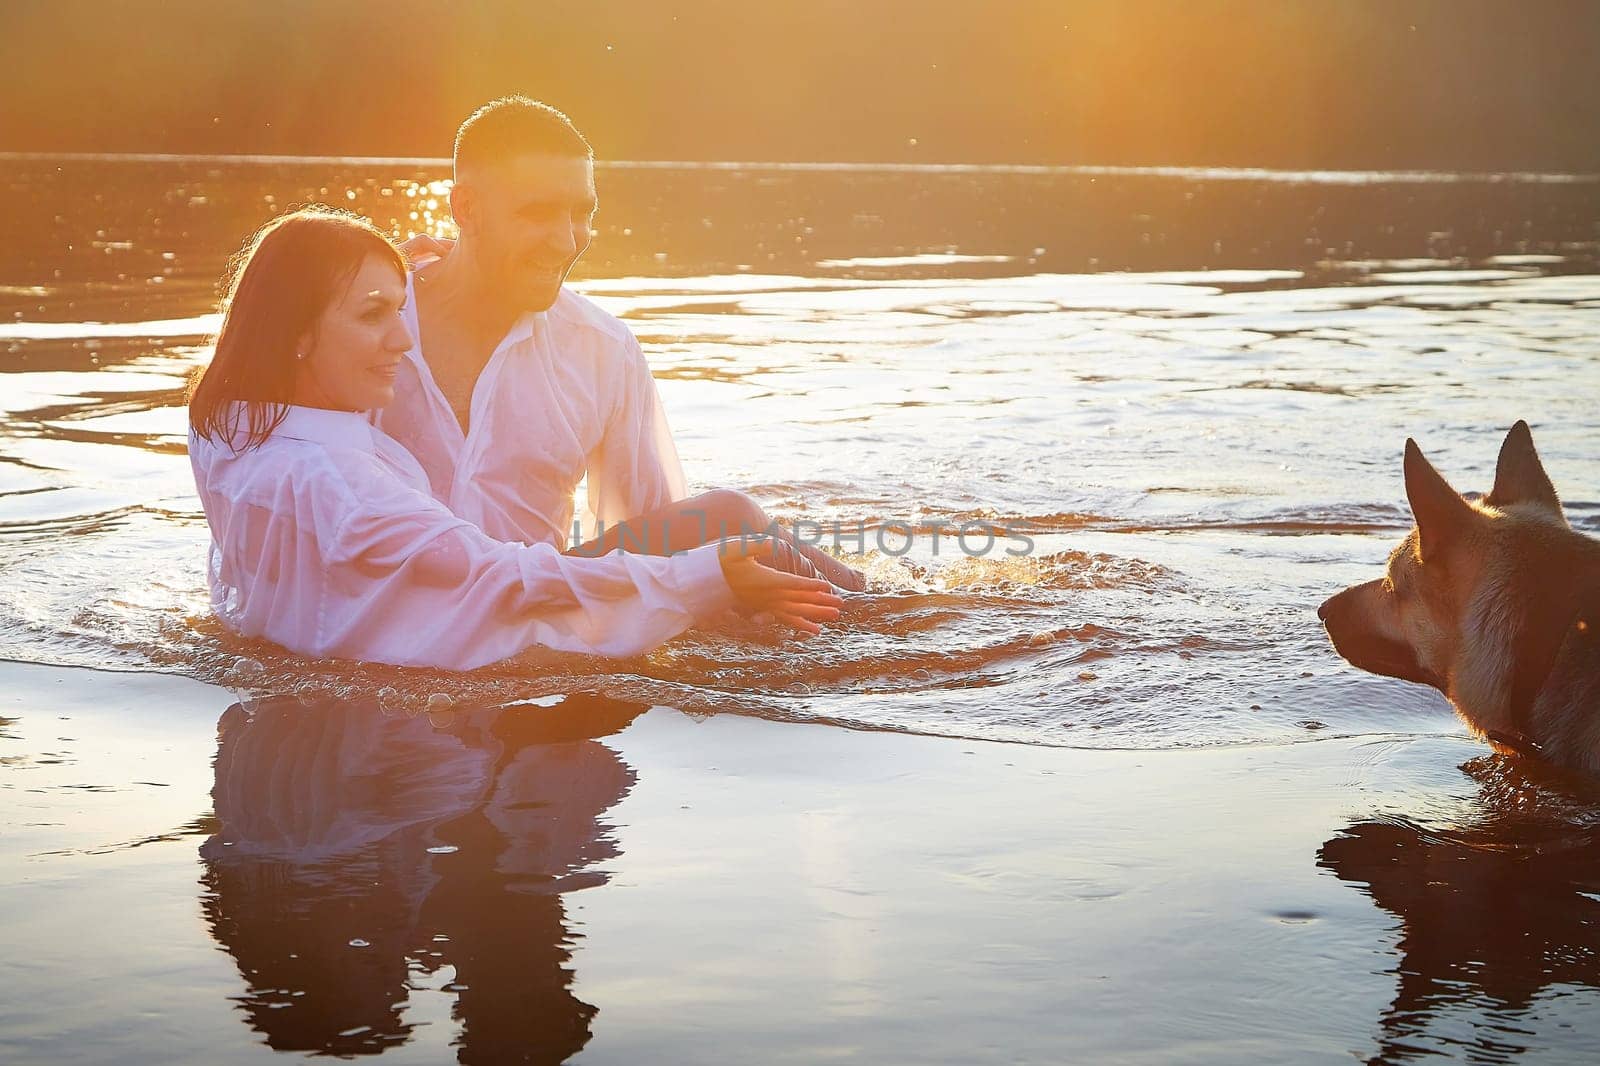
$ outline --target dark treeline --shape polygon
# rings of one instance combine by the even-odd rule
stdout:
[[[1600,170],[1600,4],[1592,0],[1045,0],[595,0],[589,3],[302,0],[231,4],[207,0],[7,0],[0,8],[0,150],[446,156],[454,126],[478,102],[509,91],[525,91],[567,108],[606,158],[1217,165],[1498,170]]]

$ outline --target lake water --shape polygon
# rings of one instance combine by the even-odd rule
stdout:
[[[750,634],[694,634],[626,663],[535,653],[467,676],[305,660],[227,635],[206,613],[202,565],[206,533],[184,452],[183,382],[203,358],[222,266],[250,230],[279,210],[312,200],[342,204],[398,229],[446,232],[445,168],[428,162],[12,159],[0,159],[11,223],[0,266],[0,656],[41,667],[183,677],[229,689],[262,722],[289,696],[323,707],[371,706],[372,722],[418,723],[515,701],[592,700],[1054,748],[1155,750],[1235,781],[1257,758],[1315,779],[1319,828],[1295,868],[1368,884],[1392,847],[1491,866],[1482,883],[1498,884],[1527,868],[1494,856],[1558,839],[1578,860],[1537,869],[1543,918],[1510,906],[1512,931],[1537,931],[1541,949],[1500,963],[1530,990],[1595,1005],[1597,880],[1587,806],[1505,780],[1499,759],[1467,776],[1454,768],[1479,750],[1433,692],[1356,672],[1333,655],[1314,613],[1328,593],[1372,576],[1409,524],[1400,477],[1401,445],[1410,434],[1461,490],[1486,490],[1503,430],[1526,417],[1575,527],[1600,532],[1600,184],[1591,177],[998,168],[615,166],[601,169],[599,232],[575,285],[629,322],[651,358],[692,486],[747,488],[783,520],[863,538],[872,586],[824,636],[797,647]],[[1562,1005],[1528,1036],[1526,1003],[1507,992],[1482,1014],[1470,999],[1438,1035],[1402,1019],[1391,1044],[1360,1052],[1399,1061],[1420,1047],[1500,1055],[1473,1027],[1493,1023],[1505,1048],[1576,1049]],[[508,744],[483,723],[443,755],[436,794],[405,825],[476,812],[508,840],[518,831],[483,800],[448,799]],[[177,821],[204,838],[204,899],[238,900],[284,856],[257,841],[264,868],[222,862],[221,801]],[[8,790],[56,750],[28,715],[54,715],[43,676],[30,673],[29,705],[9,727]],[[340,852],[425,845],[388,824],[299,831],[302,866]],[[346,754],[385,749],[382,726],[305,742]],[[1246,800],[1284,801],[1288,786],[1232,791],[1229,823],[1248,834]],[[250,953],[222,902],[207,912],[218,939],[243,961]],[[1422,877],[1373,899],[1396,915],[1419,908]],[[600,859],[576,844],[525,869],[580,869]],[[1510,831],[1496,804],[1508,794],[1544,796]],[[622,782],[630,762],[585,739],[605,781]],[[1433,946],[1446,978],[1475,966],[1474,949]],[[343,897],[342,882],[310,879],[295,907]],[[1288,1024],[1261,1048],[1213,1048],[1219,1062],[1283,1049]],[[582,813],[583,837],[626,784]],[[1111,763],[1072,763],[1112,790]],[[6,854],[31,861],[57,850],[47,841]],[[226,723],[216,781],[231,764]],[[166,750],[133,736],[130,752]],[[1004,531],[991,548],[979,525]]]
[[[1397,459],[1410,434],[1463,489],[1486,489],[1502,430],[1526,417],[1577,525],[1600,524],[1594,451],[1600,371],[1594,182],[1330,181],[1134,174],[615,169],[601,172],[601,230],[578,285],[628,321],[650,353],[693,485],[747,487],[785,521],[817,523],[849,549],[864,520],[877,591],[804,653],[720,637],[684,639],[643,661],[617,665],[541,655],[467,680],[412,674],[384,679],[396,699],[515,697],[582,685],[634,698],[915,731],[1052,744],[1148,747],[1290,740],[1326,732],[1456,728],[1439,699],[1346,669],[1330,654],[1313,609],[1328,592],[1370,575],[1408,524]],[[208,618],[202,596],[205,529],[184,455],[183,380],[202,358],[219,273],[248,230],[278,210],[310,200],[335,201],[407,229],[443,228],[444,190],[437,167],[11,161],[8,199],[24,212],[6,255],[0,310],[6,420],[0,439],[0,638],[14,659],[168,671],[264,689],[369,687],[372,672],[306,664],[231,640]],[[973,521],[1004,529],[992,547]]]

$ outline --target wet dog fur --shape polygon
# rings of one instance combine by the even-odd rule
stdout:
[[[1337,652],[1355,666],[1371,672],[1433,686],[1442,692],[1472,729],[1503,750],[1513,750],[1600,775],[1600,542],[1572,530],[1536,451],[1527,423],[1519,421],[1504,438],[1491,493],[1471,502],[1457,493],[1426,459],[1414,441],[1406,441],[1404,468],[1406,493],[1417,525],[1391,554],[1385,577],[1341,591],[1322,604],[1318,611]]]

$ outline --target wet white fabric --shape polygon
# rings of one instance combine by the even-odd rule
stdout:
[[[417,456],[436,498],[494,538],[566,547],[572,541],[576,489],[587,472],[588,481],[579,539],[593,538],[599,525],[611,526],[686,497],[683,473],[653,378],[637,341],[621,321],[565,287],[549,311],[524,314],[500,342],[473,387],[466,433],[433,376],[421,352],[413,276],[407,278],[406,323],[416,341],[397,371],[395,401],[374,416],[378,425]]]
[[[286,417],[265,444],[243,451],[190,434],[189,447],[197,487],[213,537],[207,570],[213,608],[224,623],[243,636],[264,637],[302,654],[455,669],[471,669],[540,645],[559,650],[621,656],[642,653],[733,604],[714,543],[671,558],[614,552],[601,558],[566,557],[548,543],[530,545],[493,539],[432,497],[424,471],[408,451],[356,413],[289,406]]]

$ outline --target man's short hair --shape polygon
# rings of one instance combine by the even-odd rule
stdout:
[[[457,172],[519,154],[569,155],[593,160],[593,148],[564,113],[548,105],[516,93],[491,101],[476,109],[459,127],[454,146],[454,164]]]

